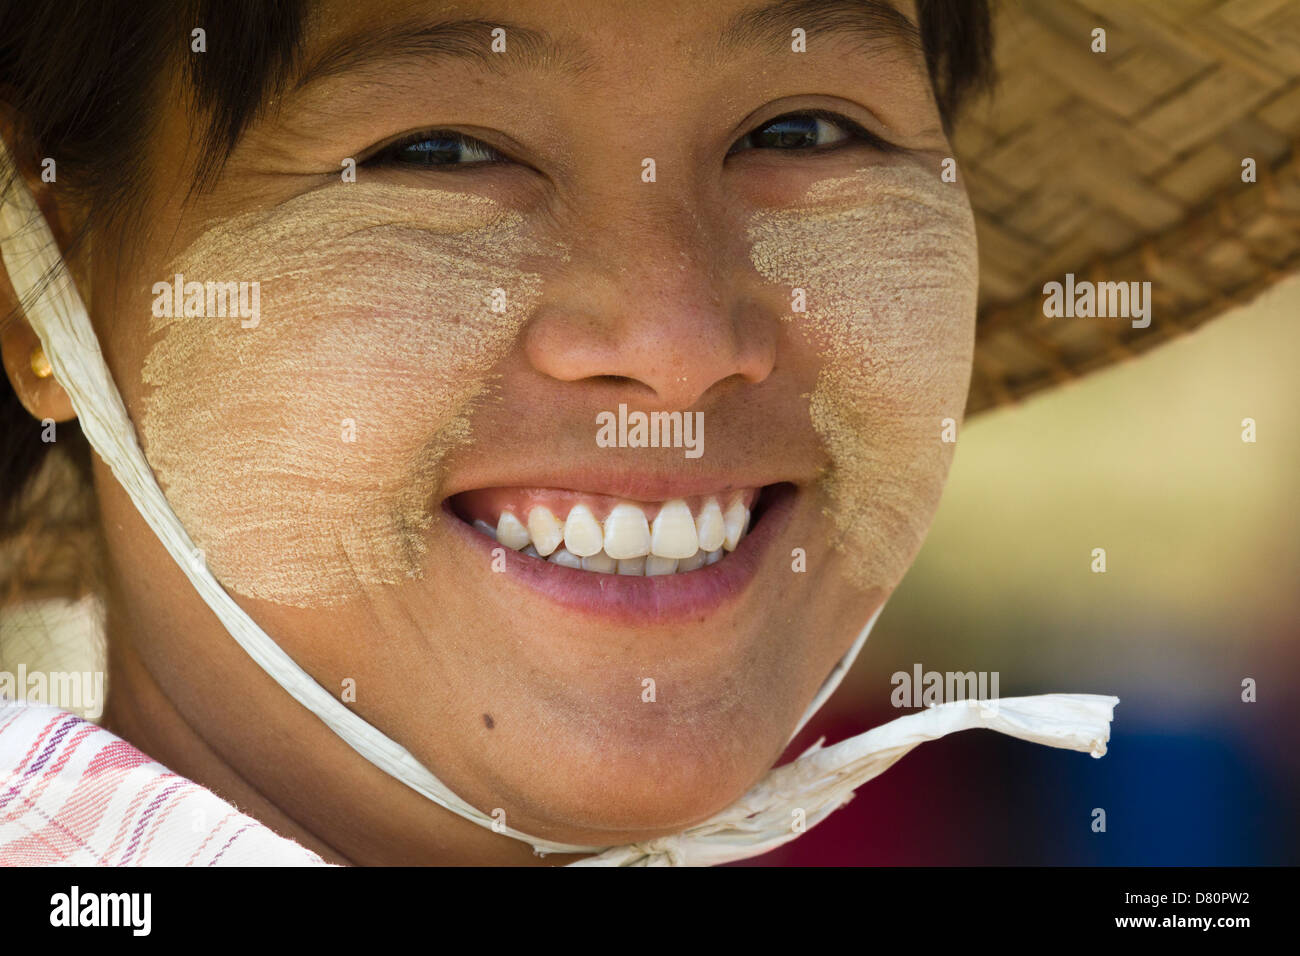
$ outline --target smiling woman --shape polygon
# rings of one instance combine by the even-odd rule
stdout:
[[[48,3],[5,4],[0,20],[4,136],[16,172],[5,193],[4,361],[15,396],[6,433],[11,530],[51,506],[25,492],[52,454],[37,425],[60,423],[56,453],[83,457],[93,478],[110,683],[104,726],[155,761],[253,816],[272,859],[372,863],[532,863],[530,844],[564,863],[606,849],[601,862],[716,862],[750,856],[799,835],[918,742],[975,725],[1046,743],[1103,753],[1112,698],[1026,698],[983,709],[939,707],[767,773],[839,681],[919,548],[938,504],[952,454],[942,423],[961,420],[971,373],[978,281],[974,221],[963,185],[943,173],[948,133],[964,94],[987,79],[990,37],[983,4],[865,0],[635,4],[609,18],[566,0],[449,3],[377,2],[108,4],[94,17],[65,17]],[[707,425],[708,447],[600,440],[600,423],[635,415]],[[37,708],[0,726],[4,756],[70,729]],[[0,832],[20,859],[63,860],[29,815]],[[208,288],[236,288],[241,308],[208,309]],[[116,843],[83,835],[94,862],[116,862]],[[172,860],[194,861],[199,841],[173,835]],[[96,455],[76,444],[76,418]]]

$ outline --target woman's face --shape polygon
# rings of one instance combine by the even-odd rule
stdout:
[[[518,830],[564,842],[605,845],[674,832],[732,803],[775,762],[818,687],[910,565],[935,511],[951,457],[943,419],[961,420],[971,365],[976,281],[974,228],[962,185],[942,177],[948,150],[920,52],[899,34],[901,18],[859,3],[663,2],[596,5],[555,0],[443,3],[324,3],[305,40],[302,69],[247,131],[210,191],[189,196],[201,124],[173,89],[142,164],[153,173],[142,229],[94,236],[90,304],[109,362],[163,489],[212,572],[261,626],[321,684],[410,751],[460,796]],[[252,793],[339,855],[357,861],[528,851],[468,826],[369,766],[264,675],[214,620],[108,474],[96,479],[113,567],[111,718],[155,743],[155,757],[230,793]],[[637,413],[676,413],[665,447],[637,447]],[[524,534],[547,559],[516,550]],[[615,560],[647,545],[661,555]]]

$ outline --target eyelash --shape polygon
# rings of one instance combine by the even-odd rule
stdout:
[[[508,157],[479,140],[453,131],[433,130],[414,134],[382,149],[366,160],[366,165],[451,169],[474,169],[510,162]],[[856,141],[882,152],[898,152],[901,148],[842,115],[829,110],[811,109],[781,114],[741,137],[727,152],[727,156],[757,148],[737,149],[737,145],[783,121],[808,118],[823,120],[839,127],[847,134],[844,139],[828,145],[775,150],[779,152],[825,152],[841,148],[851,141]],[[447,163],[414,162],[400,158],[400,154],[414,146],[434,141],[468,150],[492,154],[493,158],[464,163],[455,162]]]
[[[826,146],[800,147],[790,150],[776,150],[780,152],[821,152],[835,150],[855,140],[881,152],[895,152],[902,149],[839,113],[823,109],[808,109],[782,114],[768,121],[740,138],[739,143],[783,121],[808,118],[827,121],[839,127],[847,134],[844,140]],[[728,157],[744,150],[738,150],[734,144],[727,152]]]

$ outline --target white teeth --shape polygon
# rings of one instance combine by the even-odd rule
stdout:
[[[593,555],[581,559],[583,570],[609,574],[616,572],[618,562],[602,550]]]
[[[645,555],[633,558],[619,560],[617,563],[617,573],[621,575],[633,575],[640,576],[645,574],[646,559]]]
[[[698,515],[693,515],[686,501],[678,498],[662,504],[652,525],[640,507],[627,503],[615,505],[601,525],[587,504],[574,504],[563,522],[548,508],[539,504],[529,511],[526,526],[510,511],[501,512],[495,529],[483,519],[473,519],[472,524],[478,531],[521,553],[567,567],[598,573],[655,576],[689,572],[715,563],[736,547],[747,530],[752,515],[739,497],[724,512],[713,496],[704,502]]]
[[[698,550],[692,556],[678,560],[676,569],[677,573],[695,570],[704,565],[707,556],[707,552],[703,550]]]
[[[714,551],[723,546],[726,532],[723,513],[716,499],[710,498],[705,504],[696,520],[696,524],[699,547],[707,552]]]
[[[603,546],[603,537],[601,527],[588,507],[579,503],[571,509],[564,527],[563,535],[565,547],[572,553],[580,557],[592,556],[601,551]]]
[[[604,523],[604,549],[609,556],[621,561],[644,556],[649,553],[651,537],[649,526],[644,513],[640,508],[629,504],[618,504],[611,510]]]
[[[740,499],[736,499],[727,509],[724,516],[725,534],[724,547],[729,551],[734,550],[745,531],[749,516],[749,512]]]
[[[575,569],[582,569],[582,559],[562,547],[556,550],[549,556],[548,560],[552,563]]]
[[[515,550],[520,550],[530,543],[531,539],[527,529],[510,511],[505,511],[500,516],[496,530],[496,537],[500,543]]]
[[[662,557],[651,553],[645,560],[645,576],[652,576],[673,574],[677,569],[678,563],[677,559]]]
[[[533,543],[541,555],[545,556],[550,554],[560,545],[564,537],[563,527],[550,510],[543,506],[535,506],[528,514],[528,530]]]
[[[676,559],[690,557],[700,548],[694,519],[687,503],[679,498],[663,504],[653,524],[650,550],[657,557]]]

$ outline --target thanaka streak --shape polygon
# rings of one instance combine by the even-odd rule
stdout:
[[[259,281],[223,282],[185,281],[183,274],[177,273],[172,284],[164,281],[153,284],[151,291],[155,297],[152,307],[152,315],[156,318],[207,317],[241,317],[241,328],[256,328],[260,321],[260,285]]]

